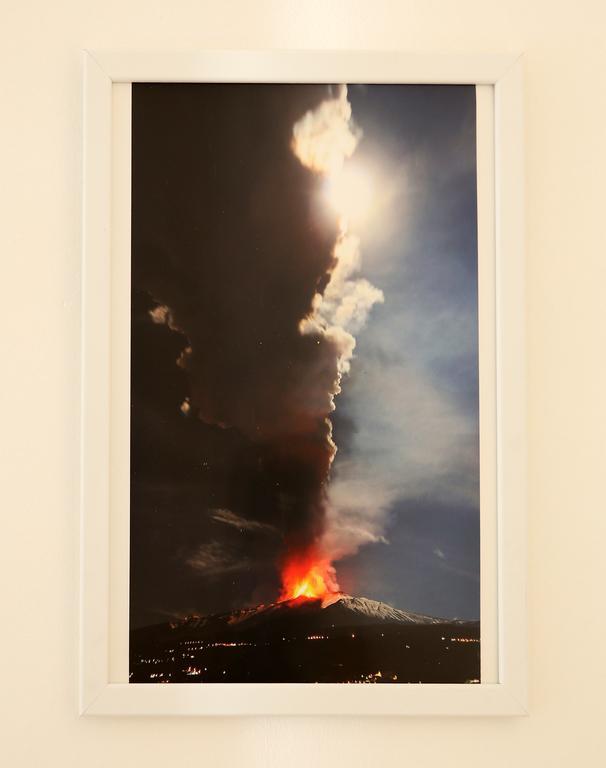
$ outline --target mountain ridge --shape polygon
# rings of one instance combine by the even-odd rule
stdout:
[[[330,627],[352,627],[373,624],[388,624],[405,625],[474,624],[478,622],[452,618],[436,617],[396,608],[387,603],[360,596],[354,596],[342,593],[336,593],[320,598],[300,597],[217,614],[201,615],[193,614],[157,627],[163,626],[179,634],[194,631],[207,635],[242,634],[263,629],[280,631],[292,627],[299,628],[305,626],[309,631],[320,630]],[[136,633],[145,632],[146,628],[132,630]]]

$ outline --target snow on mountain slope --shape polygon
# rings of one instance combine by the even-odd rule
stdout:
[[[373,600],[363,597],[356,597],[347,595],[343,595],[339,600],[331,604],[337,606],[341,606],[355,614],[365,616],[375,621],[380,622],[384,621],[392,623],[413,624],[436,624],[441,623],[445,620],[395,608],[386,603]],[[326,610],[330,610],[331,606],[328,606]]]

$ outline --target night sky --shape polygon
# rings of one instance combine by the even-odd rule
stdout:
[[[280,590],[279,566],[288,547],[305,547],[323,533],[326,492],[322,481],[330,465],[323,409],[326,384],[335,375],[331,341],[299,333],[299,323],[327,283],[338,225],[322,206],[322,179],[299,163],[290,146],[294,122],[335,92],[326,85],[134,85],[132,134],[131,625],[139,626],[193,613],[217,612],[275,600]],[[383,292],[384,302],[375,306],[357,339],[354,359],[331,418],[338,451],[330,472],[330,503],[371,535],[358,552],[336,563],[341,589],[410,610],[444,617],[479,618],[479,520],[475,92],[472,86],[372,86],[349,86],[354,121],[363,134],[353,158],[371,172],[377,210],[361,231],[362,275]]]

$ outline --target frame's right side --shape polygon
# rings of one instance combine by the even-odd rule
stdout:
[[[524,194],[524,127],[523,60],[520,56],[495,82],[496,311],[497,457],[498,577],[499,591],[498,629],[499,643],[499,683],[521,714],[527,713],[527,654],[526,543],[527,530],[526,509],[526,348]]]

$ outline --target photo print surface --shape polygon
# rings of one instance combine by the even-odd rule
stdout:
[[[476,102],[474,86],[134,83],[132,89],[131,487],[130,492],[130,683],[480,683],[480,562],[476,140]]]

